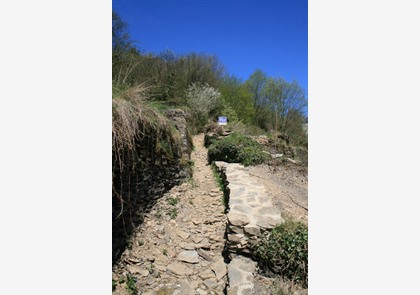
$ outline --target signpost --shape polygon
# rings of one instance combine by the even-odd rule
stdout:
[[[227,125],[227,117],[223,116],[219,116],[218,119],[218,125],[220,126]]]

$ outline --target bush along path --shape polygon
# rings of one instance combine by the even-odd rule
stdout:
[[[203,134],[193,137],[195,149],[191,155],[193,163],[193,178],[187,183],[174,187],[160,199],[151,211],[144,216],[144,222],[136,231],[129,242],[129,246],[122,255],[119,263],[114,266],[113,273],[113,294],[203,294],[225,294],[227,283],[227,265],[222,255],[225,245],[226,217],[224,213],[223,194],[212,173],[211,166],[207,165],[207,150],[204,146],[204,137]]]

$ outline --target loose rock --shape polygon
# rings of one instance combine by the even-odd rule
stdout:
[[[177,257],[178,260],[183,261],[185,262],[194,264],[199,262],[199,257],[197,252],[195,251],[183,251],[179,253]]]

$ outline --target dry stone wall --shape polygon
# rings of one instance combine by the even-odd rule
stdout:
[[[251,254],[251,247],[257,243],[259,238],[264,231],[271,230],[283,221],[279,210],[274,207],[271,199],[266,192],[264,186],[255,181],[249,176],[247,168],[240,164],[215,161],[215,165],[220,173],[224,183],[225,195],[228,200],[227,219],[228,219],[226,248],[231,259],[228,269],[229,286],[228,293],[233,295],[250,294],[254,286],[253,280],[256,269],[256,263],[249,258],[241,254]]]
[[[113,224],[112,235],[113,243],[112,247],[113,255],[113,262],[117,261],[124,250],[128,239],[135,227],[143,222],[143,213],[149,211],[154,205],[158,199],[162,197],[164,193],[190,176],[190,171],[186,165],[182,163],[183,159],[190,160],[190,155],[192,148],[192,143],[190,135],[188,132],[186,120],[187,115],[184,111],[176,109],[172,109],[167,111],[166,115],[174,124],[179,131],[183,142],[182,151],[172,157],[156,154],[156,143],[157,143],[155,131],[151,129],[144,129],[142,135],[137,137],[135,141],[135,153],[124,155],[126,159],[130,159],[130,161],[124,162],[117,156],[113,152],[113,187],[112,216]]]

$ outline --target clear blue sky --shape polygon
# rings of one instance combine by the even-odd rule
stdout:
[[[193,52],[214,54],[218,56],[229,72],[245,80],[258,68],[262,70],[272,77],[282,77],[289,81],[296,79],[305,92],[308,98],[308,0],[194,0],[113,0],[113,8],[129,26],[129,30],[132,38],[138,41],[137,46],[141,51],[158,53],[166,49],[170,49],[176,53],[186,53]]]

